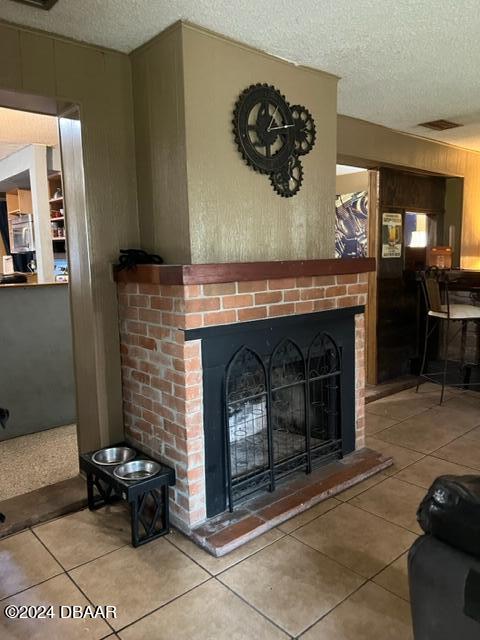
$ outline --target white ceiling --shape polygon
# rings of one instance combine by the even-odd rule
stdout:
[[[355,173],[365,172],[367,170],[366,169],[354,166],[344,165],[340,164],[336,164],[336,175],[347,175]]]
[[[35,143],[50,146],[56,146],[58,143],[58,135],[57,118],[51,116],[24,112],[0,107],[0,157],[2,157],[2,148],[7,152],[11,144],[11,153],[29,144]],[[10,154],[6,152],[3,157]]]
[[[19,150],[27,145],[22,144],[16,144],[5,142],[0,141],[0,160],[4,159],[13,153]]]
[[[223,0],[59,0],[49,13],[7,0],[0,0],[0,18],[53,32],[126,52],[136,48],[178,19],[185,19],[298,63],[309,65],[339,75],[342,79],[339,86],[339,113],[360,118],[400,130],[411,132],[480,150],[480,83],[477,76],[480,63],[480,8],[478,0],[338,0],[277,0],[273,3],[245,0],[235,3]],[[437,133],[415,128],[418,122],[444,118],[468,122],[468,126],[451,132]]]

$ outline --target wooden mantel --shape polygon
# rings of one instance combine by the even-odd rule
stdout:
[[[170,265],[139,265],[132,270],[115,268],[115,278],[117,282],[133,282],[147,284],[179,285],[210,284],[296,277],[339,275],[373,272],[376,267],[374,258],[354,258],[350,259],[329,259],[257,262]]]

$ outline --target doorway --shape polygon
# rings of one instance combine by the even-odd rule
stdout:
[[[449,177],[423,174],[383,167],[378,172],[377,220],[371,222],[371,233],[376,235],[376,243],[372,237],[377,264],[374,289],[369,292],[369,300],[373,295],[376,312],[369,317],[369,333],[375,340],[374,356],[369,360],[368,383],[372,385],[402,381],[414,380],[418,372],[422,343],[423,307],[418,285],[418,272],[428,266],[432,247],[450,245],[456,231],[461,227],[462,207],[461,197],[449,202]],[[455,254],[459,255],[458,245]]]
[[[67,222],[68,218],[64,201],[62,168],[58,120],[55,116],[0,107],[0,297],[2,312],[0,316],[1,357],[0,372],[0,406],[4,417],[0,435],[0,502],[73,478],[78,475],[77,418],[69,289]]]
[[[2,461],[0,480],[0,511],[7,517],[1,533],[7,534],[33,520],[38,521],[56,514],[56,504],[62,513],[87,493],[78,473],[78,453],[113,441],[108,426],[101,432],[108,399],[99,397],[98,390],[102,371],[99,367],[98,318],[93,302],[92,260],[83,166],[82,130],[79,109],[36,97],[0,91],[0,107],[24,122],[23,134],[15,148],[6,149],[3,180],[2,231],[0,249],[0,272],[12,271],[0,287],[2,299],[2,359],[0,367],[0,403],[2,422],[5,428],[0,429],[0,454]],[[25,124],[30,118],[35,121],[34,129],[39,132],[39,122],[54,124],[55,140],[25,139]],[[18,245],[12,227],[25,218],[30,222],[28,254]],[[8,171],[8,167],[17,167],[19,161],[28,163],[26,169]],[[0,127],[0,138],[8,132],[10,128]],[[121,422],[116,429],[123,433]]]

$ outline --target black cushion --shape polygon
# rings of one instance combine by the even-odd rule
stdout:
[[[445,475],[437,478],[433,483],[421,503],[417,512],[417,517],[421,527],[424,531],[453,546],[460,550],[480,558],[480,476],[459,476]]]

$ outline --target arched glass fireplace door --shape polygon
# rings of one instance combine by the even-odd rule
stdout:
[[[341,456],[342,449],[340,407],[341,354],[333,338],[322,331],[312,341],[307,349],[303,351],[294,340],[287,338],[280,341],[269,356],[263,358],[251,348],[243,345],[233,356],[226,369],[225,378],[225,432],[228,503],[230,510],[242,499],[260,490],[274,491],[277,481],[293,472],[302,469],[309,474],[313,465],[331,458]]]

